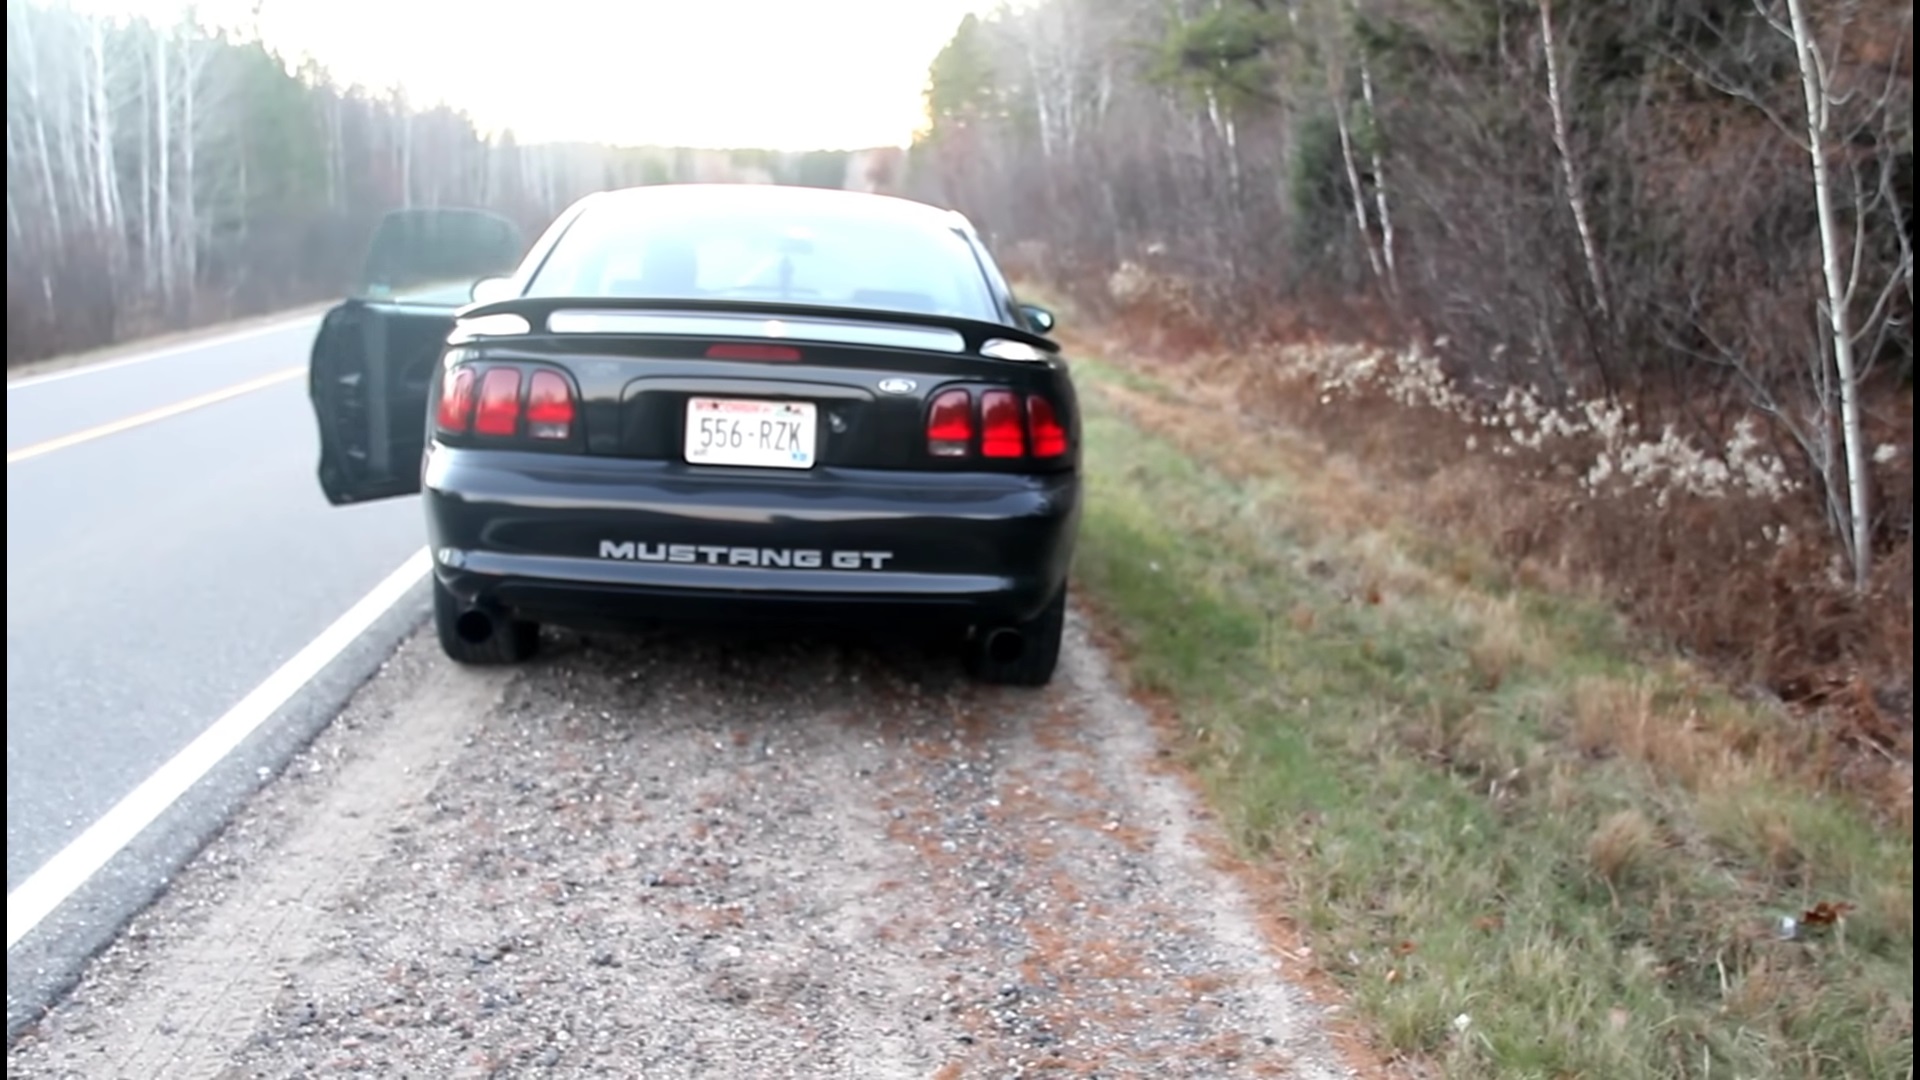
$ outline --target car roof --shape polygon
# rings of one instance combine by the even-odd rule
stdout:
[[[957,228],[971,234],[974,228],[963,214],[914,200],[885,194],[807,186],[751,183],[681,183],[647,185],[599,192],[583,197],[580,210],[602,209],[620,212],[670,213],[676,210],[726,211],[732,209],[770,212],[856,214],[879,221],[892,220],[905,224]]]

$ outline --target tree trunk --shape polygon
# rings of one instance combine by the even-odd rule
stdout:
[[[1390,294],[1398,295],[1398,288],[1394,231],[1384,170],[1383,156],[1379,149],[1379,124],[1370,64],[1363,50],[1359,60],[1364,100],[1367,110],[1369,127],[1373,136],[1370,154],[1374,177],[1374,189],[1376,208],[1381,230],[1380,248]]]
[[[1328,81],[1330,97],[1340,143],[1343,163],[1351,195],[1351,202],[1360,239],[1375,279],[1384,280],[1385,272],[1381,257],[1374,243],[1367,216],[1365,191],[1357,165],[1351,133],[1341,92],[1330,71]]]
[[[1597,310],[1605,317],[1611,318],[1611,310],[1596,239],[1588,216],[1583,175],[1571,145],[1551,10],[1551,0],[1539,0],[1542,43],[1547,72],[1549,101],[1554,143],[1561,162],[1568,203],[1582,247],[1583,255]]]
[[[42,15],[33,9],[25,7],[16,20],[10,16],[10,31],[17,20],[22,50],[27,66],[26,79],[28,108],[33,120],[33,134],[42,187],[42,211],[47,214],[52,235],[57,239],[65,236],[58,189],[53,170],[53,156],[47,130],[47,110],[44,98],[34,24]]]
[[[1342,163],[1350,194],[1350,203],[1359,236],[1375,281],[1386,282],[1386,270],[1382,257],[1375,244],[1367,212],[1365,187],[1358,167],[1355,148],[1346,107],[1345,55],[1336,39],[1337,27],[1328,27],[1322,18],[1317,34],[1325,83],[1339,141]],[[1297,29],[1300,15],[1292,4],[1288,6],[1290,20]]]
[[[177,238],[181,246],[179,263],[181,277],[190,295],[198,286],[199,221],[197,212],[198,194],[196,171],[196,149],[198,138],[196,108],[200,79],[200,68],[196,52],[197,40],[190,34],[183,40],[180,86],[182,98],[182,120],[180,138],[182,151],[181,190],[181,220]]]
[[[114,104],[108,92],[104,29],[97,19],[94,23],[94,59],[96,107],[99,118],[96,134],[98,141],[98,164],[104,197],[102,209],[106,224],[115,232],[113,248],[117,252],[123,252],[125,238],[123,232],[123,214],[119,188],[113,124]]]
[[[161,295],[167,306],[171,308],[175,293],[174,259],[173,200],[171,184],[171,93],[169,83],[169,35],[160,37],[155,42],[154,95],[156,159],[156,174],[154,190],[155,222],[155,243]]]
[[[157,269],[154,254],[157,241],[154,202],[155,180],[154,127],[152,110],[148,107],[143,86],[141,125],[139,135],[139,170],[140,180],[138,192],[140,219],[140,268],[142,284],[150,293],[157,279]]]
[[[1864,590],[1869,582],[1871,567],[1871,524],[1865,451],[1848,304],[1849,300],[1827,159],[1828,94],[1825,74],[1802,0],[1787,0],[1805,102],[1808,140],[1826,290],[1826,313],[1831,334],[1845,455],[1849,521],[1848,544],[1852,558],[1855,589]]]

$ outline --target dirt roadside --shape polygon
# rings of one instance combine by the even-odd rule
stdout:
[[[1013,1075],[1348,1077],[1314,1006],[1264,942],[1241,888],[1203,855],[1204,820],[1182,780],[1162,766],[1149,719],[1121,694],[1076,616],[1061,677],[1043,694],[974,688],[951,658],[900,645],[882,652],[828,644],[555,636],[545,658],[518,672],[472,672],[445,663],[429,636],[411,638],[328,731],[263,792],[91,968],[77,989],[8,1052],[8,1077],[505,1076],[942,1077]]]

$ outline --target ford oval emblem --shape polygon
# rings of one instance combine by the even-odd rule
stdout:
[[[883,392],[893,394],[907,394],[913,392],[918,385],[914,380],[903,378],[889,378],[879,381],[878,388]]]

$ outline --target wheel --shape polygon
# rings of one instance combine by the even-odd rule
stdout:
[[[445,654],[455,662],[470,665],[501,665],[521,662],[534,655],[538,647],[539,627],[537,623],[462,605],[436,576],[432,580],[434,618],[438,639]]]
[[[1025,622],[978,628],[967,644],[967,669],[976,680],[989,684],[1032,687],[1045,686],[1050,682],[1057,667],[1065,624],[1066,590],[1064,586],[1038,615]]]

